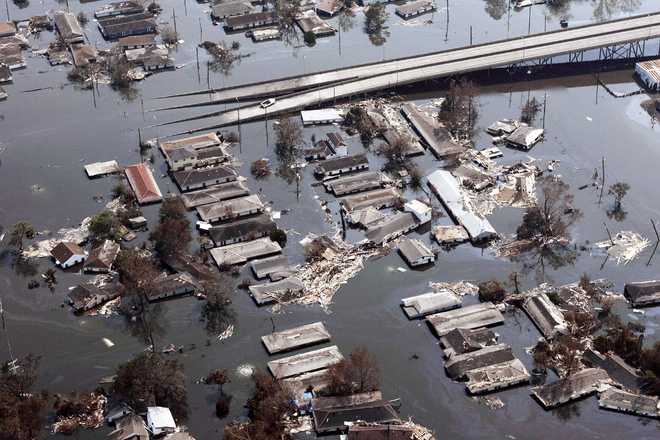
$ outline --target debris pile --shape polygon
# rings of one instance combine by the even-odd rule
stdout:
[[[446,290],[450,291],[455,294],[461,297],[468,295],[477,295],[479,290],[478,286],[469,282],[465,281],[459,281],[457,282],[433,282],[429,283],[429,287],[435,292]]]
[[[98,428],[104,423],[104,412],[107,402],[107,398],[101,394],[92,393],[70,398],[64,398],[63,401],[58,403],[58,419],[52,426],[53,433],[60,433],[69,434],[73,432],[78,428],[82,428],[93,429]]]
[[[89,235],[89,224],[91,221],[91,217],[84,218],[79,226],[75,228],[62,228],[51,238],[35,242],[22,252],[23,257],[28,258],[38,258],[49,257],[52,249],[60,242],[72,242],[78,244],[84,243],[87,239]],[[44,231],[37,234],[38,235],[50,235],[50,231]]]
[[[605,253],[608,256],[614,258],[617,264],[627,264],[634,260],[649,244],[649,240],[637,233],[632,231],[621,231],[614,236],[611,240],[605,240],[594,244],[594,249],[591,254]]]

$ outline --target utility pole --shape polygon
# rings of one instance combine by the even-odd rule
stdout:
[[[473,40],[472,25],[470,25],[469,28],[469,32],[470,46],[474,45],[473,44]]]
[[[176,35],[177,33],[177,40],[178,38],[177,26],[176,19],[176,15],[174,7],[173,10],[173,21],[174,31]]]
[[[268,150],[269,139],[268,132],[268,124],[267,111],[267,107],[264,108],[265,118],[265,142],[266,140],[265,146],[265,150],[264,154],[266,155]]]
[[[199,20],[200,36],[200,44],[202,43],[203,39],[203,32],[201,18],[200,16]]]
[[[447,42],[448,40],[449,21],[449,0],[446,0],[446,27],[445,40],[443,41]]]
[[[199,47],[196,47],[196,61],[198,77],[198,83],[201,83],[200,67],[199,60]]]
[[[184,0],[184,11],[186,16],[188,15],[187,6],[187,0]]]
[[[238,97],[236,97],[237,108],[237,112],[239,139],[239,154],[242,154],[242,134],[241,129],[240,108],[240,103]]]
[[[545,92],[544,95],[543,112],[542,123],[542,127],[545,131],[546,112],[547,96],[547,92]]]
[[[529,9],[528,27],[528,36],[531,32],[531,15],[533,6],[530,6]]]
[[[8,4],[8,0],[5,0],[5,2],[7,18],[8,21],[11,21],[10,13]]]

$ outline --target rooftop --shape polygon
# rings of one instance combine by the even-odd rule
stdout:
[[[414,215],[408,212],[397,212],[396,214],[388,216],[383,220],[368,227],[366,234],[367,239],[372,242],[377,244],[381,244],[417,227],[418,225]]]
[[[217,244],[235,240],[244,241],[251,238],[256,239],[268,234],[277,228],[275,224],[268,215],[264,214],[257,216],[233,221],[229,223],[214,225],[209,231],[210,238]],[[204,205],[208,207],[213,205]],[[198,209],[204,208],[200,206]]]
[[[346,211],[350,212],[366,208],[372,206],[378,209],[379,208],[393,206],[396,202],[402,198],[402,193],[395,188],[381,188],[346,196],[341,198],[341,203]]]
[[[428,316],[426,319],[440,338],[456,328],[471,329],[490,326],[500,324],[504,321],[504,318],[499,310],[493,303],[487,302],[468,306],[458,309]]]
[[[521,361],[516,359],[468,371],[466,374],[468,380],[467,387],[470,393],[477,394],[494,390],[507,388],[522,383],[528,382],[530,377],[529,373]]]
[[[226,166],[221,165],[212,167],[177,171],[172,173],[174,179],[180,188],[193,187],[218,180],[232,181],[237,179],[237,174],[235,170]]]
[[[102,244],[93,248],[84,266],[85,270],[102,270],[109,271],[114,263],[120,250],[120,246],[116,242],[109,240],[105,240]]]
[[[446,358],[450,358],[456,355],[462,354],[479,350],[486,347],[498,344],[498,336],[491,330],[487,328],[469,329],[455,328],[440,338],[440,343],[443,348],[443,353]]]
[[[343,357],[336,346],[331,346],[325,348],[314,350],[268,362],[268,368],[276,379],[281,379],[327,368],[343,360]]]
[[[196,207],[196,209],[201,220],[211,222],[219,220],[238,218],[258,211],[263,211],[264,205],[257,195],[250,195],[236,198]]]
[[[221,145],[221,141],[216,132],[210,132],[202,134],[168,141],[160,141],[159,144],[160,149],[164,152],[174,149],[186,147],[191,147],[197,149],[213,146]]]
[[[523,308],[534,323],[546,339],[551,339],[559,333],[565,333],[569,330],[567,324],[561,311],[548,297],[545,293],[540,292],[526,298],[523,303]]]
[[[403,238],[398,245],[398,249],[408,263],[412,265],[417,261],[421,259],[427,259],[434,258],[435,256],[431,249],[419,240],[415,239]]]
[[[651,281],[637,282],[625,284],[624,293],[634,306],[646,306],[660,303],[660,281],[656,280]]]
[[[272,333],[261,338],[269,354],[274,354],[287,351],[294,350],[307,346],[319,344],[330,340],[330,334],[322,322],[317,322],[305,325],[278,332]]]
[[[297,277],[288,277],[279,281],[253,285],[250,285],[248,289],[254,300],[259,305],[264,305],[279,301],[285,301],[287,296],[299,294],[304,291],[304,285]]]
[[[145,163],[140,163],[126,167],[125,171],[126,175],[139,203],[144,204],[162,201],[162,195],[150,169]]]
[[[201,205],[204,205],[238,197],[249,195],[248,187],[242,181],[232,181],[230,182],[214,185],[207,188],[182,194],[181,197],[187,209],[191,209]]]
[[[438,292],[432,292],[402,299],[401,302],[402,307],[409,319],[421,318],[429,314],[450,310],[461,306],[461,299],[453,293],[446,290]]]
[[[506,344],[495,344],[497,345],[487,346],[478,350],[454,355],[445,362],[445,368],[449,376],[453,379],[458,379],[466,376],[467,372],[505,362],[513,361],[515,358],[510,346]]]
[[[532,388],[532,395],[546,408],[552,408],[584,396],[590,394],[595,393],[601,385],[609,380],[607,373],[603,370],[598,368],[589,368],[580,371],[572,375],[548,384]]]
[[[318,165],[315,171],[318,174],[326,174],[334,172],[338,172],[351,169],[364,169],[368,168],[368,160],[364,154],[358,154],[360,155],[347,156],[334,159],[330,159],[322,162]]]
[[[85,255],[85,251],[79,246],[75,243],[71,242],[59,242],[50,252],[51,256],[60,263],[64,263],[65,262],[75,255]]]
[[[274,254],[281,252],[281,246],[268,238],[261,238],[256,240],[219,247],[214,248],[210,250],[211,255],[218,266],[240,264],[244,263],[251,259]]]

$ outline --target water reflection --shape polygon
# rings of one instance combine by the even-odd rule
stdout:
[[[485,9],[489,16],[495,20],[499,20],[506,14],[508,7],[509,0],[483,0],[486,2]]]
[[[596,20],[601,21],[605,21],[610,19],[615,15],[622,13],[631,13],[638,9],[641,5],[641,0],[592,0],[594,7],[593,15]]]

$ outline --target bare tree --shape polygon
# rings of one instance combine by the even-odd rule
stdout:
[[[30,222],[24,221],[20,221],[12,226],[9,240],[9,244],[16,247],[20,253],[23,251],[23,243],[24,239],[33,239],[35,232],[33,227]]]
[[[356,393],[361,393],[375,391],[380,388],[380,370],[374,357],[363,347],[358,347],[347,358],[329,368],[329,374],[330,380],[328,388],[329,393],[333,395],[350,395]]]
[[[455,79],[450,80],[447,94],[438,117],[443,122],[454,138],[463,141],[468,141],[472,138],[479,111],[478,105],[476,101],[479,92],[475,83],[463,77],[457,80]]]
[[[525,102],[521,110],[520,121],[526,124],[531,125],[535,120],[538,114],[542,108],[542,104],[535,98],[537,97],[533,97]]]

